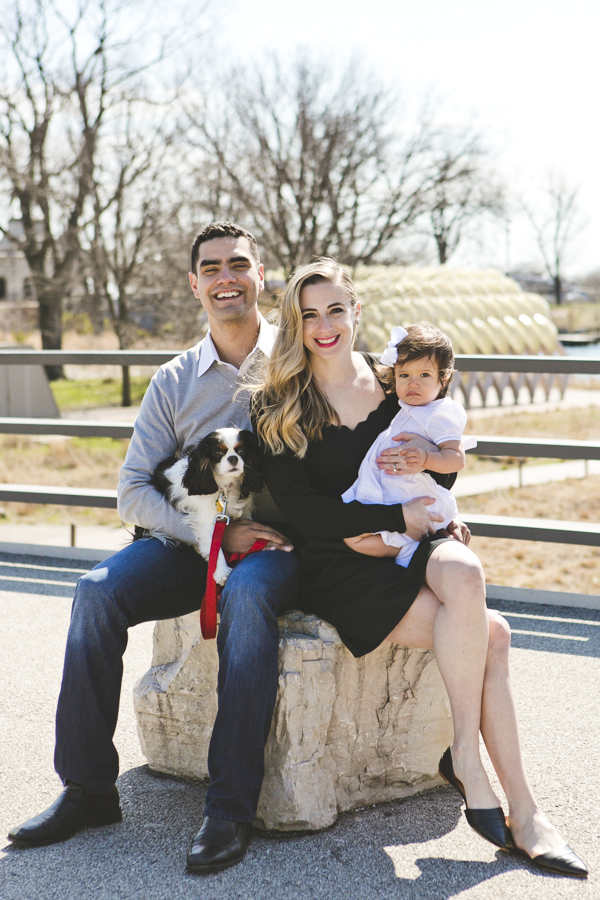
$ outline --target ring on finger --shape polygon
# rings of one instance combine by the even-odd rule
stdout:
[[[397,470],[397,465],[398,464],[394,463],[393,468],[396,473]]]

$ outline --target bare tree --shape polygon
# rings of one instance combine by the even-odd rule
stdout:
[[[149,305],[144,269],[152,258],[159,255],[176,215],[179,200],[173,186],[176,179],[177,165],[174,148],[177,126],[170,118],[170,103],[155,104],[136,95],[122,100],[120,114],[112,117],[110,139],[100,143],[93,174],[88,220],[81,231],[82,273],[91,307],[99,318],[107,311],[122,350],[130,347],[137,333],[135,315],[140,312],[140,304]],[[123,406],[130,405],[129,370],[123,367]],[[158,299],[156,282],[154,288],[155,302],[163,306],[169,300],[162,295]]]
[[[407,232],[422,209],[425,178],[423,153],[429,138],[428,123],[422,120],[418,127],[400,130],[401,115],[390,91],[376,80],[356,58],[338,72],[302,53],[289,65],[276,60],[270,67],[240,69],[229,78],[225,101],[221,96],[206,108],[190,110],[188,134],[200,156],[197,166],[197,192],[214,215],[242,218],[257,235],[270,263],[289,269],[318,255],[333,255],[351,265],[385,259],[393,242]]]
[[[519,204],[530,224],[546,271],[553,283],[555,303],[562,304],[563,266],[572,241],[583,230],[584,224],[577,206],[577,198],[579,187],[568,183],[564,176],[556,173],[549,173],[541,204],[534,208],[530,203],[521,197]]]
[[[152,41],[140,18],[151,7],[145,3],[128,4],[119,0],[75,0],[70,6],[59,0],[17,0],[13,3],[5,2],[0,24],[0,56],[4,61],[0,91],[0,169],[10,188],[16,213],[22,220],[23,238],[18,242],[28,262],[38,305],[43,348],[56,349],[61,347],[63,302],[76,283],[81,229],[96,201],[98,147],[103,130],[129,96],[139,90],[150,68],[165,60],[173,49],[174,29],[156,32]],[[50,377],[61,377],[61,367],[48,367]],[[125,179],[131,175],[131,163],[125,160]],[[139,59],[136,50],[136,39],[140,41]]]
[[[445,128],[438,129],[433,139],[430,157],[430,184],[426,201],[427,210],[423,218],[428,223],[425,232],[430,234],[435,241],[439,263],[444,264],[453,255],[466,233],[485,216],[501,216],[505,210],[504,189],[497,176],[491,169],[489,155],[481,135],[469,129]]]
[[[32,284],[39,306],[39,318],[43,348],[60,349],[62,330],[61,315],[63,295],[70,289],[72,269],[77,256],[79,221],[89,189],[91,172],[81,142],[77,148],[69,147],[66,140],[56,141],[51,127],[65,112],[72,99],[72,82],[56,72],[56,49],[48,25],[48,5],[41,0],[36,0],[26,8],[15,4],[11,21],[6,8],[0,35],[8,66],[0,99],[0,162],[10,184],[23,227],[23,236],[19,243],[31,270]],[[105,30],[101,28],[87,57],[76,64],[75,81],[79,83],[82,96],[86,93],[85,85],[101,63]],[[84,139],[93,142],[103,111],[103,101],[95,104],[95,116],[90,115],[90,127]],[[61,377],[61,367],[48,367],[49,377]]]

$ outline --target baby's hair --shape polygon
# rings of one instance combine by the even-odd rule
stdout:
[[[438,371],[441,387],[438,399],[445,397],[451,382],[454,371],[454,354],[450,338],[438,328],[426,322],[420,322],[407,327],[407,335],[397,346],[398,355],[396,365],[423,358],[432,359]]]

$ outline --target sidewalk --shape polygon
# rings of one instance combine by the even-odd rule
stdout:
[[[285,835],[256,833],[245,862],[221,873],[202,877],[185,874],[185,852],[200,823],[206,785],[151,775],[139,748],[131,699],[133,685],[150,665],[152,623],[133,628],[125,657],[125,678],[116,741],[120,756],[119,788],[124,816],[122,824],[83,832],[65,843],[26,850],[13,847],[4,839],[9,829],[52,803],[61,787],[52,767],[54,721],[73,584],[84,566],[76,560],[11,558],[0,554],[3,576],[0,593],[0,655],[3,675],[0,713],[0,897],[4,900],[225,900],[504,900],[563,900],[570,897],[600,899],[600,852],[597,811],[600,803],[600,738],[597,709],[600,686],[600,612],[564,610],[508,602],[500,606],[514,626],[512,665],[526,767],[540,804],[591,869],[587,884],[542,874],[483,841],[467,825],[457,793],[446,785],[409,798],[341,815],[335,825],[323,832]]]

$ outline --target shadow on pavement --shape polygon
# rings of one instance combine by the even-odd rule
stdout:
[[[73,597],[75,586],[79,577],[93,567],[93,563],[89,564],[85,561],[1,554],[0,559],[0,591],[48,596]]]
[[[527,604],[508,601],[497,601],[489,604],[491,608],[497,609],[509,622],[512,632],[512,647],[522,649],[564,654],[575,656],[600,657],[600,612],[595,610],[559,607],[537,604]]]
[[[226,900],[243,897],[259,897],[263,900],[298,900],[306,898],[415,898],[450,898],[511,868],[511,862],[458,861],[454,859],[419,857],[416,847],[415,861],[420,873],[415,879],[398,877],[384,847],[423,843],[444,837],[455,828],[461,815],[460,800],[448,787],[437,788],[413,797],[342,815],[329,830],[318,832],[283,835],[256,831],[246,861],[230,869],[210,876],[189,876],[184,870],[188,844],[201,823],[206,784],[153,777],[144,766],[124,773],[118,781],[124,816],[123,823],[96,830],[87,830],[64,843],[26,850],[10,846],[0,852],[0,877],[3,900],[76,897],[80,900],[184,900],[199,898]]]

